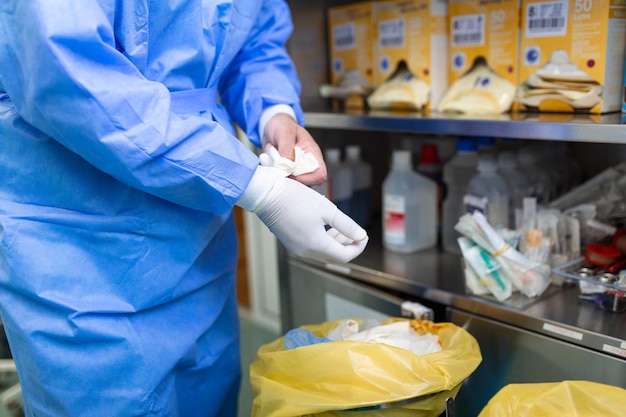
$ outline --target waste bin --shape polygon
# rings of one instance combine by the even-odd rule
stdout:
[[[482,359],[478,343],[468,332],[452,323],[435,323],[424,320],[411,320],[404,318],[390,318],[380,325],[409,320],[412,328],[422,332],[437,335],[441,351],[418,355],[409,350],[381,343],[346,341],[334,341],[287,349],[282,337],[258,349],[256,360],[250,365],[250,379],[254,395],[252,417],[337,416],[347,415],[363,417],[388,416],[435,417],[441,415],[446,409],[447,400],[455,397],[463,382],[478,366]],[[324,338],[343,321],[337,320],[316,325],[301,326],[317,337]]]
[[[546,416],[623,417],[626,412],[626,390],[618,387],[587,381],[562,381],[560,382],[510,384],[505,386],[496,393],[480,412],[479,417],[541,417]]]

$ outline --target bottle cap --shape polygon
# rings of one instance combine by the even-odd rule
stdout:
[[[457,152],[476,152],[477,150],[477,145],[476,141],[472,138],[459,138],[457,141]]]
[[[480,156],[477,168],[480,171],[493,171],[497,170],[497,162],[494,156],[490,155],[483,155],[481,156]]]
[[[361,149],[360,146],[356,145],[351,145],[346,147],[346,156],[348,160],[358,160],[360,157],[360,153]]]
[[[340,162],[341,155],[340,150],[341,149],[335,148],[329,148],[324,151],[324,157],[328,163],[336,163]]]
[[[440,165],[440,162],[438,158],[438,150],[437,145],[431,144],[422,145],[420,153],[420,158],[419,165]]]
[[[478,136],[480,137],[476,137],[476,140],[478,149],[485,148],[493,148],[495,145],[495,139],[492,137]]]
[[[509,151],[505,151],[505,152],[500,153],[498,157],[498,165],[501,167],[511,168],[515,168],[517,165],[517,161],[516,157],[514,153]]]
[[[392,163],[393,161],[393,166],[400,167],[404,167],[411,166],[411,153],[410,151],[402,150],[394,150],[393,152]]]

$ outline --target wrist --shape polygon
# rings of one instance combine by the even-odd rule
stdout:
[[[275,167],[258,166],[249,183],[245,191],[237,201],[236,205],[248,211],[256,213],[264,208],[276,193],[278,188],[282,187],[285,180],[285,173]]]
[[[265,109],[261,115],[259,122],[259,136],[262,140],[267,124],[271,118],[278,114],[286,114],[290,116],[297,121],[295,113],[291,106],[284,104],[277,104],[269,107]]]

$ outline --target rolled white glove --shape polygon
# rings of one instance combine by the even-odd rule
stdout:
[[[288,251],[300,256],[326,261],[349,262],[363,252],[368,241],[367,232],[340,210],[327,198],[310,188],[297,181],[284,177],[284,173],[275,168],[259,166],[246,190],[237,203],[241,207],[256,214],[275,236],[281,241]],[[326,230],[326,225],[331,227]]]

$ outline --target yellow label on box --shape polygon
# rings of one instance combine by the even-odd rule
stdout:
[[[377,31],[377,44],[376,55],[379,78],[377,84],[381,84],[393,74],[401,61],[405,62],[411,72],[430,86],[431,90],[431,98],[428,107],[435,107],[447,87],[448,81],[448,64],[447,55],[441,51],[447,51],[448,45],[447,18],[447,0],[389,0],[376,3],[375,16]]]
[[[358,70],[374,86],[376,82],[374,55],[375,30],[374,23],[374,7],[373,2],[363,2],[329,8],[327,14],[328,18],[331,83],[335,86],[347,71]]]
[[[450,0],[449,6],[450,22],[450,82],[454,82],[471,68],[477,58],[482,56],[486,61],[488,66],[502,77],[517,85],[518,79],[519,24],[520,14],[519,0]]]
[[[626,0],[522,0],[522,35],[520,51],[520,84],[529,93],[525,101],[520,99],[521,108],[543,111],[557,111],[602,113],[620,110],[623,91],[623,75],[626,44]]]

